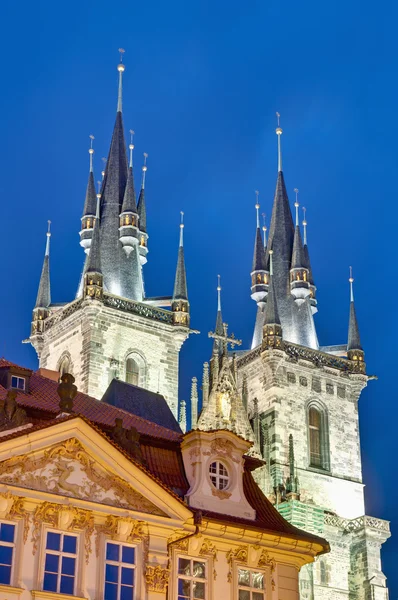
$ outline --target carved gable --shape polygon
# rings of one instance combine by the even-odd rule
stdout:
[[[10,458],[0,462],[0,483],[7,483],[25,488],[38,490],[86,500],[147,513],[165,516],[165,513],[137,491],[127,482],[115,474],[107,470],[89,455],[81,443],[75,438],[71,438],[40,451]]]

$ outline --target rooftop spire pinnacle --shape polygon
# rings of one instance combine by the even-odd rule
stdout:
[[[263,221],[263,228],[262,226],[263,234],[263,240],[264,250],[266,250],[267,242],[267,235],[266,218],[266,214],[264,213],[262,213]]]
[[[89,151],[90,159],[90,172],[93,172],[93,157],[94,153],[93,144],[94,137],[92,134],[89,136],[90,140],[90,147],[88,153]]]
[[[281,141],[282,129],[280,126],[280,113],[276,111],[277,123],[276,133],[278,137],[278,172],[282,172],[282,162],[281,145]]]
[[[48,220],[48,228],[46,236],[47,236],[46,243],[45,256],[49,256],[50,250],[50,246],[51,230],[50,232],[51,226],[51,222],[52,221]]]
[[[145,180],[147,168],[146,161],[148,157],[148,153],[144,153],[144,163],[142,169],[142,183],[141,188],[144,189],[145,187]]]
[[[349,279],[350,287],[350,302],[354,302],[353,283],[354,281],[352,267],[351,265],[349,268],[350,275]]]
[[[273,250],[271,249],[269,250],[270,266],[270,275],[272,278],[273,272]]]
[[[302,207],[303,213],[303,223],[302,221],[304,236],[304,246],[308,245],[307,244],[307,229],[306,212],[306,208],[304,207]]]
[[[295,226],[298,227],[299,225],[299,214],[298,210],[299,206],[298,197],[299,190],[296,188],[294,188],[295,196],[295,204],[294,202],[295,210]]]
[[[118,97],[117,112],[122,112],[122,75],[125,70],[125,66],[122,61],[123,61],[123,55],[126,51],[122,48],[119,48],[120,58],[120,63],[118,64],[117,69],[119,73],[119,78]]]
[[[183,239],[184,221],[184,212],[182,211],[180,211],[181,218],[180,227],[180,237],[179,246],[182,247],[183,247]]]
[[[103,181],[105,174],[105,170],[107,161],[106,157],[102,157],[103,167],[102,172],[101,170],[102,179]]]
[[[350,275],[349,279],[350,289],[350,306],[349,325],[348,334],[347,355],[349,360],[356,361],[359,367],[360,372],[364,372],[365,368],[364,361],[364,353],[361,344],[359,330],[354,302],[353,285],[354,280],[351,266],[349,267]]]
[[[132,168],[133,166],[133,155],[134,145],[133,141],[134,135],[135,132],[132,130],[130,130],[130,135],[129,154],[129,167]]]
[[[221,292],[222,288],[221,287],[221,282],[220,280],[221,278],[219,274],[217,275],[218,281],[217,289],[218,301],[218,309],[217,307],[218,312],[221,312]]]
[[[260,222],[259,211],[260,207],[259,200],[259,191],[257,190],[255,191],[256,199],[256,205],[255,203],[256,213],[257,227],[259,230],[260,226]]]

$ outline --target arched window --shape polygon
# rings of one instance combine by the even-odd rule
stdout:
[[[327,424],[327,415],[326,411],[322,406],[311,404],[308,409],[308,430],[309,452],[309,462],[312,467],[329,470],[329,465],[328,431]]]
[[[135,385],[139,385],[139,378],[140,372],[139,367],[136,361],[132,358],[128,358],[126,362],[126,382]]]
[[[67,353],[63,353],[59,360],[57,370],[60,374],[60,376],[61,376],[66,373],[74,374],[72,372],[72,362],[69,353],[65,352]]]

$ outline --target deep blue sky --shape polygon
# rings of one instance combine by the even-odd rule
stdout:
[[[0,353],[21,364],[37,367],[33,349],[20,343],[27,336],[44,250],[47,218],[53,221],[51,268],[53,302],[70,300],[75,292],[83,259],[78,234],[88,170],[88,135],[94,133],[96,179],[100,176],[101,158],[107,154],[116,109],[118,47],[125,47],[124,126],[136,130],[135,165],[140,166],[143,151],[149,153],[147,181],[149,260],[145,273],[149,295],[171,294],[177,250],[179,210],[185,210],[186,257],[193,326],[203,332],[184,345],[181,361],[181,398],[188,398],[190,377],[201,374],[201,363],[209,357],[210,345],[207,336],[215,321],[217,272],[222,274],[224,320],[249,345],[256,308],[250,297],[250,271],[255,224],[254,189],[260,190],[261,210],[270,215],[276,176],[275,110],[282,114],[284,172],[291,200],[296,186],[307,209],[309,242],[319,304],[316,321],[321,344],[338,344],[346,341],[348,312],[348,265],[354,265],[357,310],[369,371],[380,377],[363,392],[359,405],[368,514],[394,521],[398,486],[393,467],[397,452],[396,433],[396,257],[397,81],[397,3],[360,1],[314,2],[237,1],[109,1],[29,2],[24,0],[2,4],[0,46],[2,61],[0,176],[2,277]],[[384,546],[383,562],[393,600],[398,597],[398,535]]]

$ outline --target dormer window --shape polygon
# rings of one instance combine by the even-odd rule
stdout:
[[[25,390],[25,378],[16,376],[12,376],[11,379],[11,388],[21,390]]]
[[[210,464],[209,470],[210,478],[211,482],[216,489],[221,490],[227,490],[230,480],[227,468],[219,461],[215,461]]]

